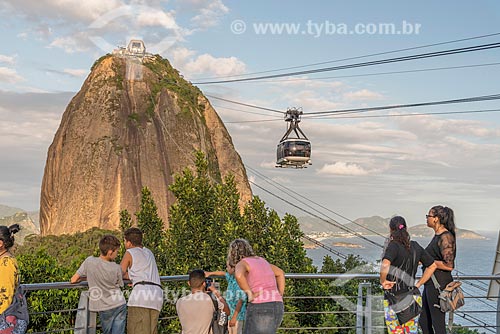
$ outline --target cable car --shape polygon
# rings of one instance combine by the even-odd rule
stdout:
[[[276,167],[284,167],[307,168],[306,164],[311,165],[311,143],[300,128],[298,124],[303,113],[301,109],[289,108],[285,114],[285,121],[288,122],[287,130],[277,146],[277,156]],[[297,137],[290,137],[293,133]]]

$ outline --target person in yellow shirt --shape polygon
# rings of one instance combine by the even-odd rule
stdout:
[[[14,245],[14,234],[18,232],[20,228],[18,224],[14,224],[9,227],[5,226],[0,226],[0,303],[0,315],[3,314],[10,305],[12,303],[13,297],[19,281],[19,274],[17,261],[10,252],[10,248]],[[0,317],[0,331],[10,326],[9,322],[9,318]]]

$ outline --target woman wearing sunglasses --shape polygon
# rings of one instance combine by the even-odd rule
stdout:
[[[451,272],[454,268],[454,263],[456,255],[456,231],[453,209],[439,205],[431,208],[426,216],[427,222],[427,226],[433,229],[436,234],[425,249],[434,259],[437,268],[434,274],[442,290],[448,283],[453,281]],[[424,285],[423,302],[423,307],[420,320],[420,324],[423,334],[446,334],[445,313],[440,310],[439,305],[439,292],[435,287],[431,279]]]

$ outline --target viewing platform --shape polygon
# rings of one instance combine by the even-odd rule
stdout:
[[[387,333],[383,316],[382,296],[378,274],[361,274],[357,273],[335,274],[310,274],[290,273],[285,275],[287,280],[322,280],[328,287],[337,289],[338,294],[330,294],[323,291],[312,291],[284,296],[285,318],[294,317],[297,321],[288,321],[286,326],[280,327],[279,333],[347,333],[364,334]],[[488,290],[489,283],[493,281],[500,285],[500,275],[481,276],[464,275],[454,278],[462,281],[466,300],[465,305],[454,313],[453,333],[466,328],[482,333],[500,334],[500,306],[499,295],[491,296],[491,291],[499,292],[498,288]],[[51,310],[40,312],[33,311],[33,306],[29,305],[31,317],[41,316],[56,317],[69,314],[69,325],[64,328],[47,328],[34,332],[38,334],[55,333],[95,334],[100,326],[95,313],[88,310],[89,295],[86,282],[75,284],[66,282],[26,284],[22,285],[29,296],[30,291],[70,289],[81,289],[79,305],[74,309]],[[164,307],[159,320],[158,333],[173,333],[167,329],[178,320],[176,316],[165,316],[165,314],[175,314],[175,301],[184,293],[188,293],[187,284],[188,275],[162,276],[161,280],[164,291]],[[321,326],[313,327],[300,326],[301,318],[314,316],[324,319]],[[287,301],[300,300],[301,309],[287,309]],[[219,282],[223,283],[224,279],[220,277]],[[220,290],[224,294],[224,286]],[[289,326],[292,322],[296,326]]]

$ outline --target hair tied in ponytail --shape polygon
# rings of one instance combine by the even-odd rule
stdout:
[[[8,229],[10,233],[10,236],[13,237],[13,235],[20,231],[20,227],[19,224],[14,224],[10,226],[9,225]]]
[[[405,227],[403,226],[405,225],[401,224],[398,226],[399,230],[401,230]]]

